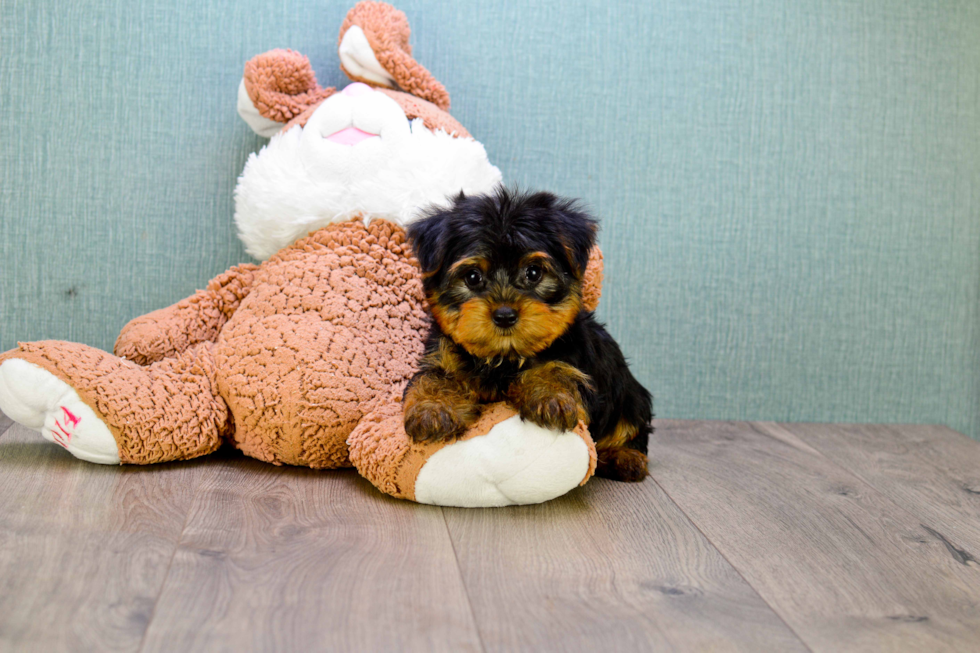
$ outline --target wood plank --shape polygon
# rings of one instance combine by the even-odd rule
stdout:
[[[242,458],[209,469],[192,510],[144,644],[147,651],[231,650],[478,651],[480,643],[440,508],[399,501],[382,495],[351,470],[319,471],[270,465]]]
[[[659,421],[657,433],[651,444],[651,473],[659,484],[746,579],[812,649],[819,651],[862,650],[975,650],[980,637],[980,568],[957,558],[909,512],[784,429],[766,433],[747,423]]]
[[[16,424],[0,440],[0,617],[0,650],[137,650],[163,583],[197,484],[203,462],[155,466],[151,468],[104,466],[80,461],[31,430]]]
[[[793,651],[806,650],[802,643],[652,481],[630,485],[596,478],[563,498],[540,505],[489,510],[443,509],[486,651],[523,650],[599,651],[696,650]]]
[[[786,428],[840,466],[848,470],[917,516],[923,524],[948,543],[953,550],[960,550],[965,560],[980,555],[980,443],[944,426],[911,425],[825,424],[794,424],[786,427],[766,423],[758,426],[768,432],[774,429]]]

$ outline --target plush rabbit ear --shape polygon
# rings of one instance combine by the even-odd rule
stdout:
[[[280,130],[283,125],[313,108],[336,91],[332,87],[324,89],[320,87],[307,57],[291,50],[276,49],[256,56],[246,63],[243,78],[239,86],[237,108],[242,118],[261,136],[270,137]]]
[[[450,107],[450,97],[444,86],[433,77],[431,73],[412,58],[409,41],[410,26],[404,13],[385,3],[363,0],[348,12],[340,31],[338,44],[342,69],[351,79],[372,85],[393,88],[397,85],[400,89],[430,102],[446,112]]]

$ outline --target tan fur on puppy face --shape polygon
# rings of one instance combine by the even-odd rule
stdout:
[[[480,358],[489,359],[497,357],[514,358],[529,358],[546,348],[567,329],[581,309],[580,285],[576,284],[574,290],[561,302],[551,305],[526,296],[514,296],[506,303],[482,297],[473,298],[465,302],[457,309],[441,306],[435,298],[429,298],[433,315],[442,330],[471,354]],[[518,321],[514,327],[503,331],[492,322],[492,312],[504,303],[518,311]]]

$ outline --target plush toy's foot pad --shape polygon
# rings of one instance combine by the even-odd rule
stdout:
[[[382,491],[397,497],[435,505],[462,507],[490,507],[538,503],[555,498],[584,483],[594,473],[596,460],[594,444],[582,422],[571,432],[552,431],[521,420],[512,408],[503,404],[489,406],[478,421],[460,439],[447,443],[413,443],[405,433],[401,403],[394,402],[382,406],[365,417],[348,439],[351,460],[361,474]]]
[[[62,446],[79,459],[102,464],[120,464],[120,457],[115,438],[99,416],[80,399],[76,391],[63,381],[35,364],[20,359],[12,358],[0,363],[0,410],[13,420],[23,425],[40,431],[43,437]]]
[[[539,503],[561,496],[582,483],[590,469],[590,454],[586,442],[577,434],[549,430],[525,421],[515,415],[496,424],[485,435],[448,444],[433,454],[419,472],[415,485],[415,500],[421,503],[449,506],[470,507],[504,506]]]

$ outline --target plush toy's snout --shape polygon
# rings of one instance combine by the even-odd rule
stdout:
[[[353,125],[343,128],[324,136],[329,141],[341,145],[352,146],[371,138],[378,137],[380,132],[370,132],[363,129]],[[356,82],[349,85],[342,91],[342,95],[352,98],[361,97],[372,92],[369,86],[360,82]]]

